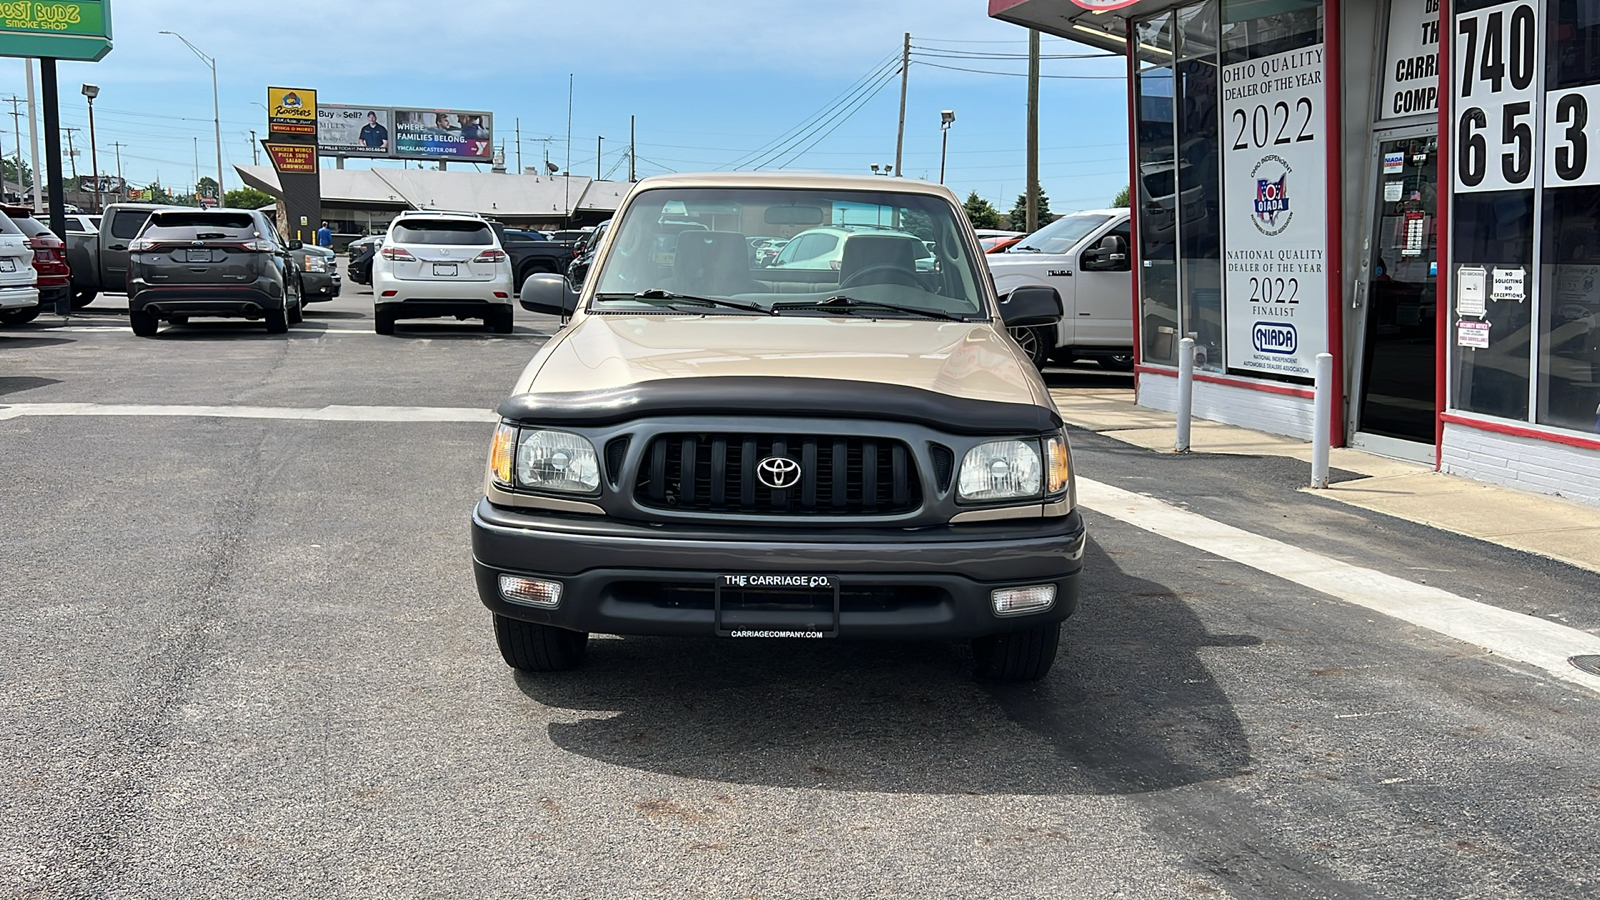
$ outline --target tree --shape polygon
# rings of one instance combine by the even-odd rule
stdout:
[[[1001,217],[997,208],[986,199],[979,196],[974,189],[964,203],[964,208],[973,228],[981,228],[994,229],[1000,226]]]
[[[1026,230],[1026,217],[1027,197],[1025,193],[1019,196],[1015,205],[1010,214],[1013,230]],[[1041,226],[1051,221],[1048,197],[1042,186],[1039,191],[1038,202],[1038,221]]]
[[[20,180],[18,176],[17,160],[13,157],[6,157],[0,164],[0,174],[3,174],[4,183],[8,186],[18,186],[23,189],[31,188],[33,184],[32,170],[25,160],[22,164]]]
[[[276,200],[268,194],[249,186],[245,186],[239,189],[227,191],[224,197],[224,205],[229,208],[240,209],[255,209],[274,204]]]
[[[158,182],[153,182],[146,188],[147,202],[166,204],[172,204],[176,203],[176,197],[167,189]]]
[[[1130,206],[1130,187],[1125,185],[1110,203],[1113,208],[1126,208]]]

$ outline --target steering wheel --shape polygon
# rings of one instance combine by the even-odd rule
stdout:
[[[859,284],[868,284],[897,283],[921,289],[923,285],[914,273],[908,271],[901,266],[890,264],[878,264],[865,267],[852,273],[840,283],[841,289]],[[870,276],[889,276],[887,277],[868,277]]]

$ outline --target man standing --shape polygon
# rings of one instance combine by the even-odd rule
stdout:
[[[380,123],[375,112],[368,112],[367,123],[361,130],[359,137],[362,144],[368,151],[383,151],[387,149],[388,135],[386,127]]]
[[[318,246],[331,249],[333,245],[333,241],[331,229],[326,221],[322,221],[320,226],[315,233],[315,239]]]

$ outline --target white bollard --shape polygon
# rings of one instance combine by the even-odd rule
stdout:
[[[1311,489],[1322,489],[1328,486],[1330,465],[1331,423],[1335,386],[1332,382],[1333,358],[1330,353],[1323,352],[1316,355],[1314,378],[1314,414],[1311,485]]]
[[[1193,377],[1195,357],[1195,340],[1189,336],[1180,340],[1180,350],[1178,364],[1178,387],[1176,433],[1174,452],[1185,453],[1190,452],[1190,443],[1193,391]]]

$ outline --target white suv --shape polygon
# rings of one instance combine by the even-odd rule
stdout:
[[[440,317],[479,318],[496,333],[511,333],[513,326],[513,275],[510,261],[488,221],[478,214],[418,211],[401,214],[391,224],[371,270],[375,307],[375,332],[392,335],[396,319]]]
[[[25,310],[37,307],[39,300],[36,271],[33,265],[33,252],[29,239],[9,217],[0,211],[0,310]]]

